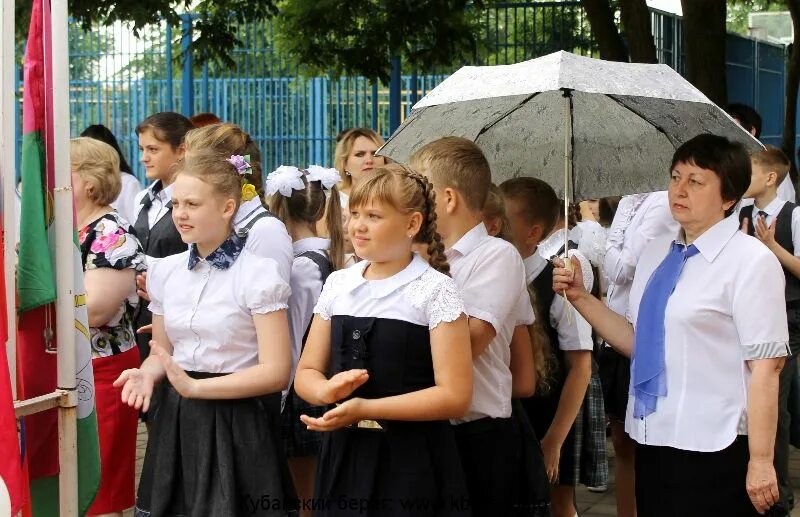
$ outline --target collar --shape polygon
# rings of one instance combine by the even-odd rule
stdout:
[[[709,262],[713,262],[722,250],[730,240],[740,229],[737,215],[733,214],[719,222],[707,230],[696,239],[693,244],[696,246],[702,256]],[[685,246],[684,231],[681,229],[675,242]]]
[[[309,251],[328,250],[330,249],[330,239],[328,239],[317,237],[309,237],[293,242],[292,246],[294,256],[298,256]]]
[[[561,228],[539,243],[537,252],[546,260],[548,260],[558,252],[564,246],[566,229]]]
[[[171,196],[174,186],[174,182],[165,188],[161,180],[157,180],[146,188],[146,194],[141,198],[140,204],[146,204],[148,200],[151,202],[157,199],[165,198],[171,203]]]
[[[526,277],[526,284],[531,284],[539,275],[544,269],[548,262],[549,261],[539,254],[537,250],[531,255],[523,260]]]
[[[454,252],[458,252],[462,256],[466,256],[476,249],[485,239],[490,237],[482,221],[461,237],[451,248],[447,250],[446,254],[449,258]]]
[[[191,270],[201,261],[207,262],[212,266],[220,270],[225,270],[231,267],[240,254],[245,244],[245,239],[238,237],[234,232],[215,250],[204,259],[198,255],[196,245],[191,243],[188,264],[188,269]]]
[[[768,217],[775,215],[780,211],[785,203],[785,200],[781,199],[782,198],[776,196],[766,207],[760,208],[754,205],[753,208],[753,213],[757,215],[760,210],[766,212]]]
[[[240,226],[254,215],[262,210],[266,211],[259,197],[256,197],[252,199],[241,203],[234,217],[234,226]]]
[[[363,285],[367,286],[366,296],[373,299],[379,299],[385,297],[418,278],[430,267],[428,262],[415,253],[414,256],[408,266],[399,272],[392,276],[381,280],[367,280],[363,275],[369,261],[363,261],[355,265],[348,269],[353,280],[346,289],[346,292],[350,292]]]

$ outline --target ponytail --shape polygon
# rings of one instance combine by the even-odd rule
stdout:
[[[342,213],[340,197],[336,186],[333,186],[330,191],[330,195],[327,202],[327,207],[325,212],[327,229],[330,241],[329,257],[334,271],[344,268],[344,229],[342,223]]]

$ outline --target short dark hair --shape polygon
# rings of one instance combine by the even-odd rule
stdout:
[[[559,200],[553,188],[541,179],[529,177],[517,177],[505,181],[498,186],[506,199],[520,201],[523,205],[523,216],[528,224],[541,224],[543,232],[543,236],[547,236],[552,230],[558,220],[559,208]]]
[[[120,170],[123,173],[133,174],[132,170],[125,158],[120,148],[116,138],[109,128],[101,124],[95,124],[87,127],[80,135],[82,137],[87,137],[104,142],[112,147],[116,151],[119,156]]]
[[[724,200],[738,202],[749,187],[751,179],[751,163],[749,155],[741,143],[729,140],[725,137],[711,134],[701,134],[689,140],[683,144],[675,151],[670,168],[670,173],[678,163],[692,164],[700,168],[713,171],[721,180],[721,195]],[[724,215],[730,216],[735,209],[735,203]]]
[[[184,116],[180,114],[172,112],[160,112],[148,117],[137,126],[135,131],[137,135],[149,130],[153,132],[154,137],[158,140],[169,144],[175,151],[183,143],[186,133],[195,127],[190,120]]]
[[[762,118],[755,109],[747,105],[739,103],[732,103],[727,105],[725,111],[732,117],[738,120],[741,126],[749,132],[753,133],[756,138],[760,138],[762,127]]]

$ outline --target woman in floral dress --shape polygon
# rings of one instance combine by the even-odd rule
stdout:
[[[121,515],[124,510],[134,505],[134,484],[137,411],[120,401],[120,391],[111,385],[124,369],[139,367],[139,357],[133,326],[133,313],[138,301],[135,288],[135,275],[143,260],[142,249],[129,224],[109,206],[122,188],[117,154],[108,144],[88,138],[79,138],[71,141],[71,158],[72,178],[81,249],[95,384],[102,474],[100,488],[88,515]]]

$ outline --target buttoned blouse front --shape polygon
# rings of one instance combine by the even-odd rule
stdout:
[[[633,397],[629,400],[626,416],[626,430],[637,443],[704,452],[719,451],[730,445],[739,434],[747,434],[747,402],[751,374],[746,361],[786,356],[788,352],[788,331],[784,298],[784,276],[777,258],[759,241],[739,231],[738,218],[734,215],[716,224],[694,241],[699,253],[686,262],[665,310],[665,357],[667,394],[658,399],[655,412],[643,418],[633,418]],[[645,247],[637,267],[630,293],[628,319],[635,328],[641,299],[650,276],[662,261],[674,240],[674,236],[655,239]]]
[[[173,346],[173,359],[184,370],[215,373],[232,373],[258,364],[258,344],[253,315],[264,314],[288,308],[290,287],[282,278],[274,260],[257,256],[244,248],[227,268],[220,267],[219,262],[200,259],[189,268],[192,250],[156,261],[151,267],[147,279],[147,287],[151,297],[149,308],[152,313],[163,316],[166,333]]]

